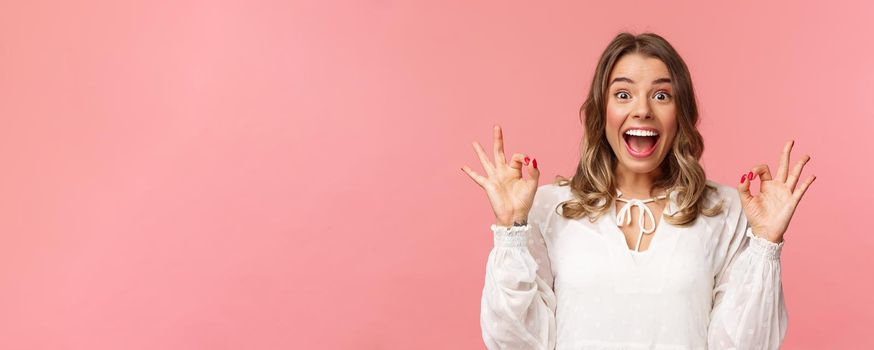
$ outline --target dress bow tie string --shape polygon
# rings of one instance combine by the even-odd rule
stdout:
[[[652,202],[658,199],[662,199],[666,197],[666,195],[662,195],[644,200],[619,198],[623,194],[617,190],[618,193],[617,200],[622,201],[627,203],[619,210],[616,219],[619,226],[630,224],[632,218],[631,207],[638,206],[641,210],[639,216],[638,222],[640,229],[635,249],[638,253],[643,234],[649,234],[655,231],[656,226],[653,213],[646,204],[647,203]],[[645,229],[645,216],[648,216],[651,222],[653,223],[650,229]]]

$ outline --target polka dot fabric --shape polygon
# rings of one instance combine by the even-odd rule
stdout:
[[[788,319],[781,286],[780,253],[786,241],[776,244],[754,234],[747,223],[736,188],[708,181],[719,190],[709,201],[725,200],[724,212],[711,218],[701,215],[692,225],[680,227],[660,220],[648,249],[639,253],[630,249],[616,221],[616,203],[611,203],[611,210],[593,223],[586,218],[570,220],[559,215],[561,202],[573,198],[568,187],[551,184],[539,186],[526,227],[491,226],[494,244],[487,261],[480,316],[483,341],[489,349],[778,349],[785,336]],[[677,210],[676,199],[672,193],[665,208],[667,215]]]

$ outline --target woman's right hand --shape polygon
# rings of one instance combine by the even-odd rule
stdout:
[[[494,211],[497,220],[496,224],[500,226],[511,226],[515,223],[527,223],[527,218],[533,202],[534,196],[537,190],[540,172],[537,168],[536,159],[530,161],[527,155],[520,153],[514,154],[508,164],[505,157],[503,147],[503,135],[499,125],[495,125],[493,133],[494,137],[494,164],[489,161],[488,157],[478,142],[473,142],[474,148],[488,176],[484,177],[478,174],[465,165],[461,169],[467,173],[473,180],[485,190]],[[523,179],[521,168],[528,166],[529,179]]]

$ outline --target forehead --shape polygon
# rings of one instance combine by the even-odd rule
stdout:
[[[644,56],[636,53],[628,54],[621,57],[614,66],[609,78],[610,81],[619,76],[630,78],[636,82],[645,81],[651,81],[658,78],[665,77],[670,77],[670,72],[665,64],[658,58]]]

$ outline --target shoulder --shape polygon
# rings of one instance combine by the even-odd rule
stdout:
[[[709,201],[708,205],[717,204],[721,200],[725,201],[724,205],[726,209],[733,208],[740,208],[740,197],[736,187],[719,183],[709,179],[705,180],[707,184],[716,188],[716,192],[710,193],[707,199]]]
[[[560,186],[553,183],[549,183],[547,184],[541,185],[537,188],[529,215],[529,217],[542,223],[552,216],[557,214],[555,212],[557,205],[571,197],[570,186]]]
[[[570,198],[571,196],[570,186],[562,186],[552,183],[547,183],[549,184],[540,185],[535,194],[534,203],[534,207],[553,207],[559,203]]]
[[[715,216],[709,216],[699,213],[696,220],[707,226],[709,231],[717,231],[724,230],[727,223],[738,220],[743,213],[740,197],[736,187],[719,183],[707,178],[706,183],[710,189],[705,192],[702,204],[704,208],[714,208],[722,203],[722,208]],[[674,212],[678,210],[678,206],[676,197],[677,193],[671,193],[670,212]]]
[[[712,185],[718,189],[712,197],[711,201],[715,201],[724,200],[722,213],[712,218],[712,220],[718,220],[713,225],[725,233],[726,237],[721,238],[732,240],[738,235],[743,233],[739,231],[746,225],[746,217],[744,213],[739,193],[737,187],[718,183],[707,179],[707,183]]]

